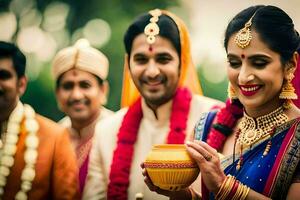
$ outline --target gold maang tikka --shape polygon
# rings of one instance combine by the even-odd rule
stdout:
[[[158,35],[160,30],[158,25],[157,23],[159,19],[159,17],[162,13],[161,10],[157,9],[156,9],[149,11],[149,14],[153,16],[150,19],[150,23],[145,26],[144,32],[147,37],[147,41],[149,44],[153,44],[155,41],[155,36]]]
[[[239,31],[235,37],[235,42],[240,48],[244,48],[243,49],[249,45],[252,38],[252,36],[250,28],[252,24],[252,20],[254,16],[257,13],[255,12],[249,20],[244,26],[245,27],[240,30]]]

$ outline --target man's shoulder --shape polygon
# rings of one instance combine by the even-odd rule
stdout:
[[[128,110],[127,106],[126,108],[123,108],[119,110],[114,113],[112,113],[108,116],[100,121],[98,124],[104,124],[111,123],[119,121],[122,121],[123,117],[124,117]]]
[[[50,119],[39,114],[36,114],[36,119],[40,127],[40,131],[44,132],[45,130],[45,132],[56,133],[61,133],[67,130],[62,126]]]
[[[199,104],[210,105],[214,106],[213,105],[223,106],[224,104],[224,102],[222,102],[219,100],[204,96],[198,95],[193,95],[192,101]]]
[[[111,135],[114,131],[115,133],[119,128],[122,122],[124,117],[128,110],[128,108],[123,108],[118,111],[108,116],[97,123],[95,133],[98,134],[102,134],[104,131],[102,130],[106,130],[105,131],[106,136],[108,132],[111,132]]]

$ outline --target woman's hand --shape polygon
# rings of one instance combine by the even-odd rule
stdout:
[[[196,161],[198,166],[200,169],[201,176],[208,190],[209,190],[215,194],[217,193],[226,177],[221,167],[220,160],[217,151],[211,147],[206,143],[201,141],[193,141],[195,142],[188,141],[186,144],[188,153],[190,154],[192,158]]]

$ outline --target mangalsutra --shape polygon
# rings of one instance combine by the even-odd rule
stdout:
[[[244,148],[250,147],[260,141],[271,137],[275,131],[275,128],[287,122],[288,118],[284,111],[283,105],[268,114],[261,116],[257,118],[253,118],[249,116],[245,113],[238,126],[238,130],[235,143],[238,142],[240,146],[240,158],[237,164],[237,170],[239,170],[243,162],[243,158],[242,156]],[[271,147],[271,141],[269,141],[264,151],[263,156],[267,155]]]

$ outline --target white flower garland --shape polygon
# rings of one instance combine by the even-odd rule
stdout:
[[[3,144],[3,149],[0,150],[0,198],[1,200],[4,193],[4,188],[6,184],[8,175],[10,174],[10,169],[14,163],[14,156],[17,150],[17,144],[19,137],[20,129],[23,118],[26,117],[24,122],[27,135],[25,141],[26,150],[24,154],[25,166],[22,172],[21,177],[21,187],[20,191],[16,194],[15,199],[18,200],[27,200],[27,192],[31,189],[33,181],[35,177],[35,165],[37,158],[38,154],[37,150],[39,142],[37,135],[37,133],[39,126],[35,118],[35,111],[28,105],[24,105],[20,102],[18,102],[17,106],[11,114],[8,121],[7,128]]]

